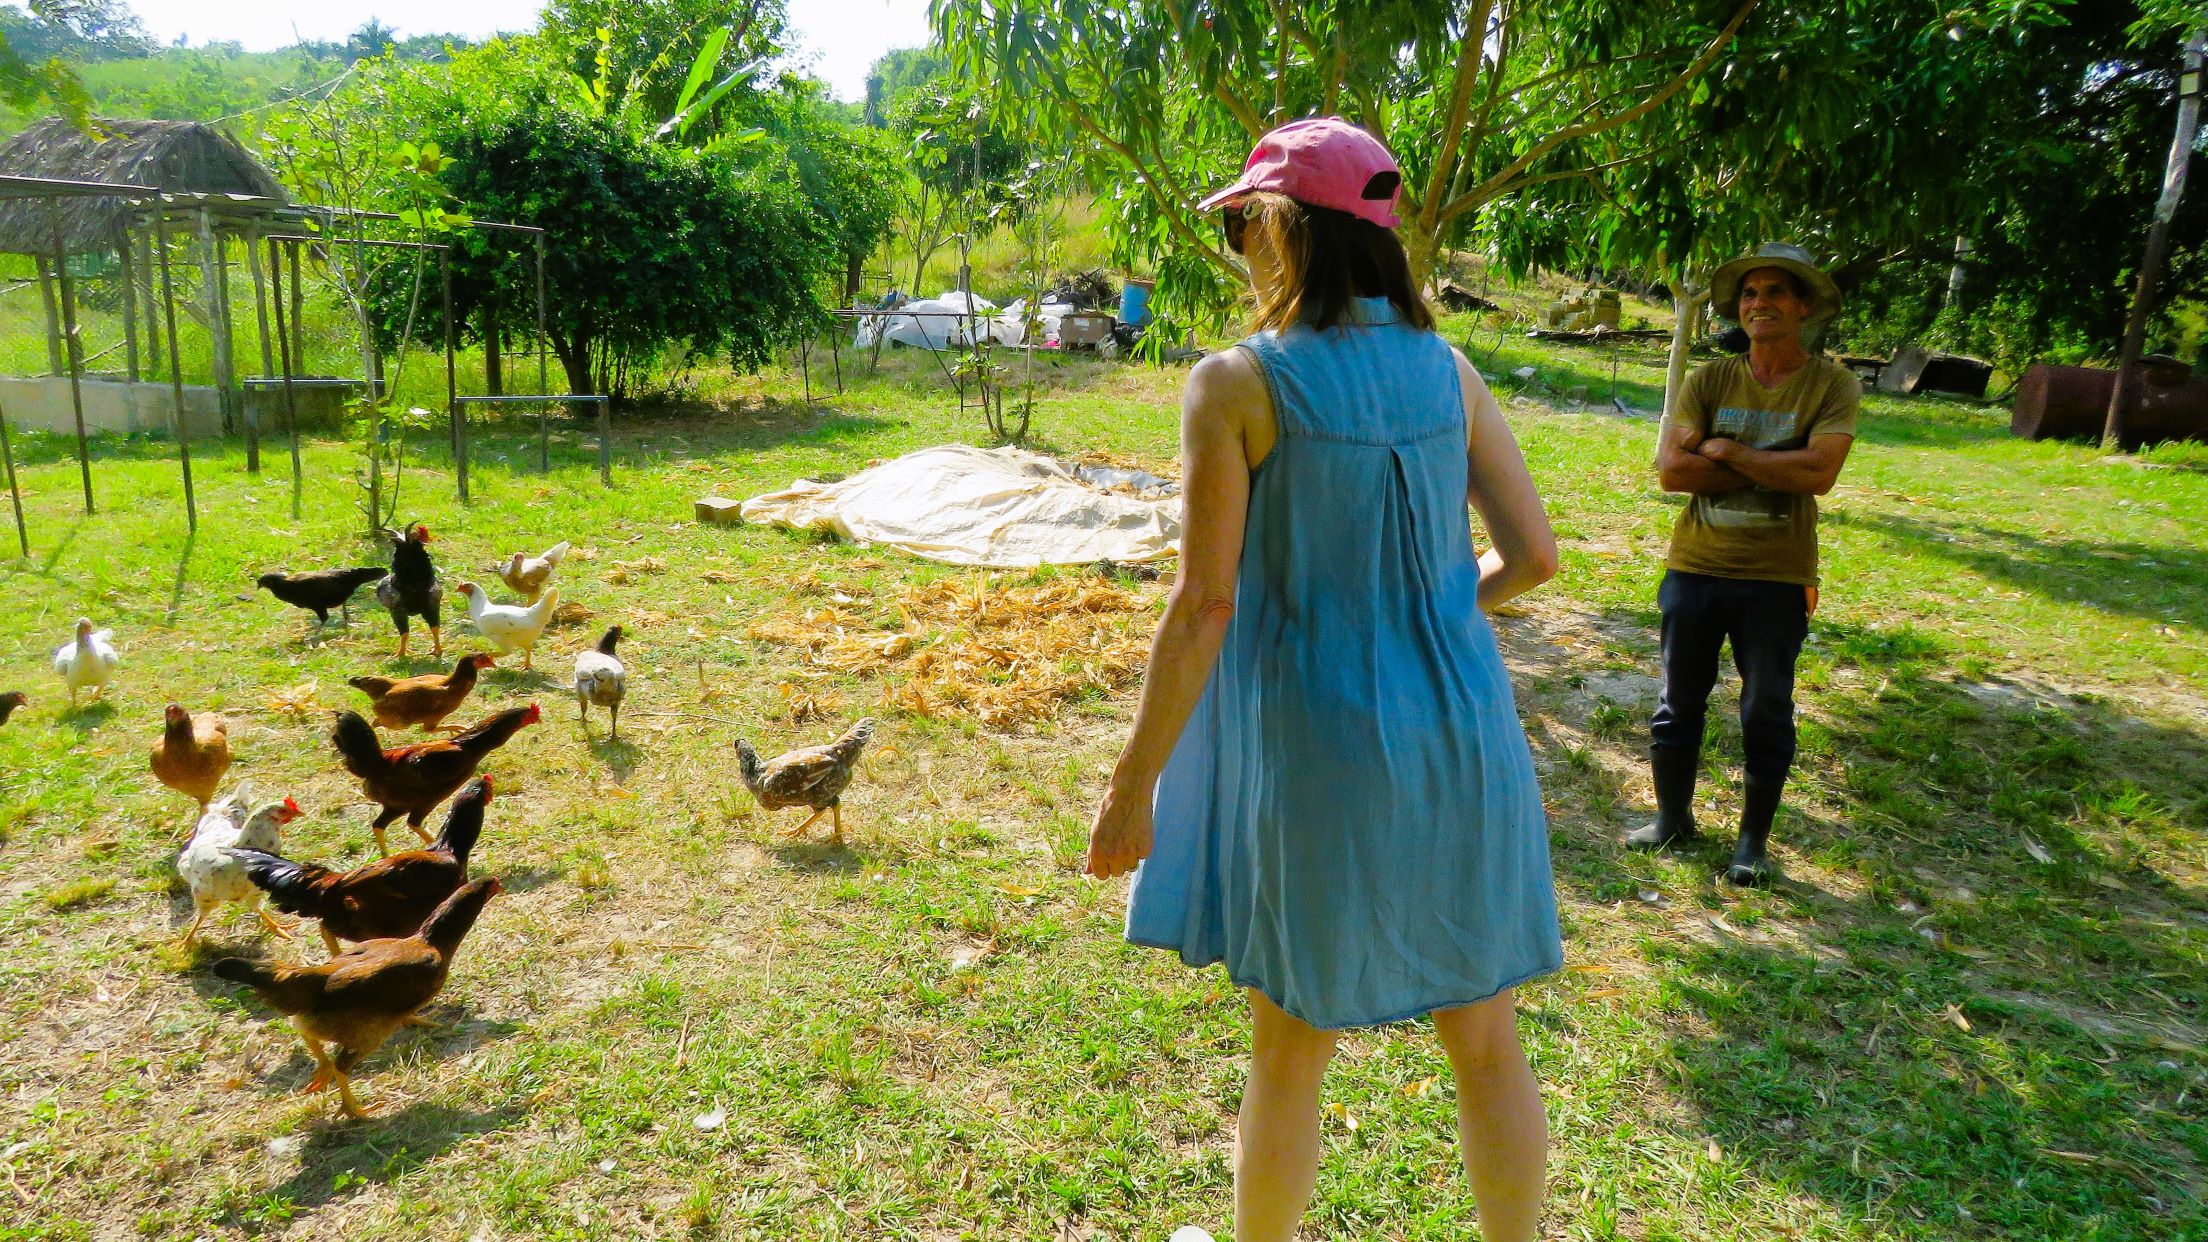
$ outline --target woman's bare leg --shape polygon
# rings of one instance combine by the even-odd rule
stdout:
[[[1235,1237],[1238,1242],[1290,1242],[1316,1183],[1319,1154],[1319,1102],[1321,1081],[1335,1046],[1336,1033],[1320,1030],[1283,1011],[1261,992],[1249,991],[1253,1022],[1253,1048],[1247,1086],[1240,1111],[1235,1156]]]
[[[1534,1242],[1544,1195],[1547,1124],[1538,1084],[1522,1052],[1516,1029],[1513,991],[1506,990],[1487,1001],[1433,1013],[1436,1030],[1451,1062],[1456,1080],[1461,1151],[1478,1207],[1484,1242]]]

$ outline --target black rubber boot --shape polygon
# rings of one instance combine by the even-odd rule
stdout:
[[[1735,886],[1758,887],[1768,884],[1775,875],[1767,857],[1768,836],[1781,799],[1785,779],[1758,778],[1750,776],[1744,782],[1742,815],[1739,840],[1725,876]]]
[[[1658,817],[1649,824],[1626,834],[1625,843],[1631,848],[1649,850],[1665,848],[1694,839],[1698,835],[1693,816],[1693,796],[1700,758],[1699,751],[1665,747],[1652,747],[1648,753],[1658,806]]]

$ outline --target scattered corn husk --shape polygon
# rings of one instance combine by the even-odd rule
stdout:
[[[799,650],[807,664],[826,673],[882,678],[879,710],[933,718],[973,720],[994,731],[1010,732],[1049,721],[1067,703],[1090,691],[1115,691],[1137,681],[1145,670],[1154,618],[1149,595],[1101,580],[1070,578],[1035,586],[995,587],[988,578],[946,579],[901,590],[885,611],[903,625],[886,631],[872,616],[860,588],[801,582],[800,589],[848,602],[816,605],[751,624],[748,637]]]
[[[317,679],[310,678],[295,686],[269,693],[267,697],[269,709],[273,712],[289,715],[295,721],[303,719],[320,708]]]
[[[562,627],[577,624],[588,620],[595,615],[594,610],[585,605],[571,601],[559,604],[554,612],[550,623],[555,627]]]
[[[663,559],[655,556],[647,556],[636,560],[612,562],[605,575],[605,581],[616,584],[627,584],[641,577],[665,572],[667,565]]]

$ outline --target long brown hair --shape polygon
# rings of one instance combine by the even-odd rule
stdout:
[[[1436,321],[1412,279],[1406,250],[1395,233],[1345,212],[1312,206],[1274,192],[1256,192],[1228,211],[1243,213],[1245,234],[1261,234],[1279,265],[1279,280],[1258,302],[1252,330],[1283,330],[1303,321],[1323,330],[1351,320],[1350,304],[1353,297],[1386,297],[1410,326],[1431,331]]]

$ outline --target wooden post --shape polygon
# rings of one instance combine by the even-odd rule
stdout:
[[[145,278],[145,322],[144,342],[147,378],[152,378],[159,369],[160,350],[159,309],[157,305],[155,267],[155,230],[148,228],[145,237],[142,272]],[[157,199],[153,207],[156,215],[165,215],[165,205]]]
[[[63,374],[64,368],[60,335],[61,329],[59,309],[53,283],[53,274],[48,270],[44,256],[34,255],[46,316],[49,374],[55,376]]]
[[[156,214],[155,234],[160,278],[160,302],[165,320],[168,358],[176,434],[190,530],[196,534],[196,500],[191,469],[188,426],[175,317],[175,306],[167,218],[164,210]]]
[[[13,505],[14,519],[18,534],[21,556],[27,559],[29,554],[27,536],[22,504],[8,435],[4,410],[0,410],[0,462],[5,464],[7,481]]]
[[[259,258],[259,233],[257,227],[249,227],[240,233],[255,299],[256,320],[262,364],[262,378],[273,377],[275,363],[264,277]],[[249,432],[249,469],[257,472],[259,415],[258,405],[248,398],[241,387],[240,399],[245,409]]]
[[[141,378],[139,337],[137,327],[135,287],[134,250],[126,218],[120,229],[116,253],[120,264],[121,282],[121,311],[124,332],[126,380],[134,386]],[[136,393],[132,390],[131,405],[135,409]]]
[[[82,483],[84,511],[88,516],[95,512],[81,387],[81,352],[76,325],[72,281],[67,271],[65,241],[61,217],[57,201],[49,197],[47,204],[60,304],[63,346],[66,353]]]
[[[2203,85],[2204,59],[2208,59],[2208,28],[2193,31],[2186,39],[2179,82],[2179,108],[2175,137],[2168,153],[2164,183],[2156,205],[2123,338],[2103,434],[2103,448],[2112,451],[2121,447],[2131,406],[2136,402],[2139,383],[2137,373],[2147,324],[2169,247],[2172,222],[2182,198],[2193,142],[2199,126]]]
[[[203,207],[197,212],[197,235],[199,242],[199,257],[208,325],[211,334],[213,378],[226,432],[233,427],[227,387],[229,340],[220,302],[219,283],[215,269],[213,232],[210,213]]]
[[[463,504],[469,503],[469,492],[466,429],[463,408],[457,403],[456,368],[457,325],[453,313],[452,280],[449,249],[440,248],[438,254],[440,268],[442,319],[444,330],[444,356],[448,411],[458,496]]]
[[[280,357],[286,431],[292,460],[292,519],[298,520],[301,509],[302,477],[301,454],[293,382],[293,356],[290,329],[297,327],[295,322],[287,328],[284,300],[282,251],[279,242],[272,238],[268,240],[270,277],[273,283],[272,295],[277,343]]]
[[[244,425],[247,442],[247,469],[250,474],[259,474],[259,410],[247,408],[243,400],[242,386],[238,382],[235,355],[235,329],[232,294],[228,279],[227,239],[211,226],[211,213],[202,208],[203,217],[210,221],[209,233],[216,277],[216,288],[222,346],[217,355],[220,371],[218,379],[227,405]]]
[[[501,327],[494,309],[488,300],[481,307],[486,394],[493,396],[505,395],[503,368]]]
[[[306,374],[303,334],[303,287],[300,268],[300,242],[287,243],[289,274],[290,278],[292,353],[287,369],[296,374]]]
[[[537,393],[541,396],[549,395],[545,234],[535,234],[535,296],[538,373]],[[548,447],[548,404],[539,403],[538,409],[540,464],[540,474],[549,472]]]
[[[599,467],[602,485],[611,487],[610,414],[610,396],[597,402],[598,447]]]

